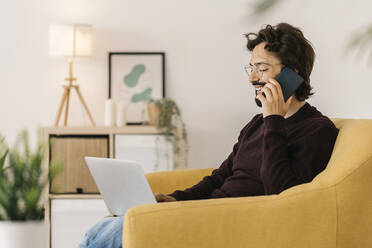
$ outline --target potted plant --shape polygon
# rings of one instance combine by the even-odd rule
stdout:
[[[17,140],[13,149],[9,149],[5,142],[4,138],[0,135],[0,247],[18,248],[29,247],[45,247],[46,235],[46,227],[44,223],[44,209],[41,203],[42,196],[48,181],[53,179],[60,170],[62,165],[60,161],[53,163],[46,174],[42,170],[42,162],[44,154],[45,145],[41,143],[41,131],[40,133],[37,148],[34,152],[30,150],[27,131],[23,130]],[[19,149],[21,144],[23,149]]]
[[[186,127],[181,114],[180,110],[178,106],[174,100],[170,98],[162,98],[156,100],[152,98],[148,102],[148,111],[149,121],[150,125],[156,126],[159,131],[165,136],[166,141],[171,142],[173,146],[173,150],[175,157],[175,168],[181,168],[187,166],[188,143]]]

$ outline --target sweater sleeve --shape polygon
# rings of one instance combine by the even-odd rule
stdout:
[[[213,190],[220,187],[223,183],[226,178],[232,174],[232,170],[231,170],[233,162],[233,158],[239,146],[239,141],[234,145],[233,150],[226,160],[220,165],[220,167],[212,171],[212,174],[203,178],[200,182],[193,186],[184,190],[177,190],[168,195],[175,197],[177,201],[188,200],[192,200],[207,199],[210,195]]]
[[[318,174],[325,169],[331,156],[336,139],[339,131],[329,119],[319,118],[312,120],[308,127],[301,137],[297,137],[293,147],[289,150],[287,136],[285,128],[285,118],[279,115],[271,115],[264,118],[264,128],[263,159],[260,171],[261,178],[264,186],[265,194],[278,194],[284,190],[296,185],[310,182]]]
[[[210,176],[205,176],[200,182],[193,186],[184,190],[177,190],[172,193],[167,195],[174,197],[177,201],[188,200],[194,200],[205,199],[209,198],[213,190],[221,187],[227,177],[231,176],[232,174],[233,159],[239,147],[241,141],[246,129],[260,116],[256,115],[240,132],[238,139],[238,142],[233,145],[233,150],[230,154],[217,169],[213,170]]]

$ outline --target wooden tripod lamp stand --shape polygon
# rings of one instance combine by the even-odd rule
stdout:
[[[58,126],[59,121],[64,107],[65,107],[64,120],[64,126],[67,126],[69,105],[70,99],[70,93],[74,88],[91,122],[92,126],[96,126],[88,107],[80,91],[79,85],[73,83],[77,80],[73,75],[73,69],[72,71],[73,63],[72,58],[81,57],[87,57],[91,56],[91,40],[92,34],[90,25],[78,25],[50,25],[49,30],[49,52],[51,56],[61,56],[70,57],[69,62],[69,77],[65,78],[69,85],[63,85],[64,90],[58,111],[54,126]]]
[[[69,102],[71,89],[75,89],[78,95],[80,101],[84,107],[88,115],[92,125],[96,126],[94,121],[89,110],[85,101],[80,91],[79,85],[75,84],[74,86],[73,82],[77,79],[73,77],[72,70],[72,61],[69,61],[69,77],[64,79],[69,82],[69,85],[63,85],[64,90],[60,104],[56,120],[54,124],[54,126],[58,126],[59,121],[61,116],[62,110],[65,104],[65,107],[64,126],[67,126],[68,114]]]

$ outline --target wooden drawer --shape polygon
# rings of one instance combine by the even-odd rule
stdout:
[[[109,139],[108,135],[96,136],[89,136],[61,135],[55,136],[54,134],[51,138],[50,157],[51,161],[58,159],[62,159],[64,162],[64,167],[62,172],[56,177],[51,185],[50,192],[53,193],[77,193],[77,189],[81,188],[83,193],[97,193],[99,192],[84,159],[85,156],[102,157],[109,158]]]

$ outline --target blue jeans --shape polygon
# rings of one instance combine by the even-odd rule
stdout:
[[[119,217],[113,217],[105,218],[96,223],[93,227],[91,227],[85,235],[82,243],[77,248],[121,248],[122,244],[123,226],[124,216]]]

